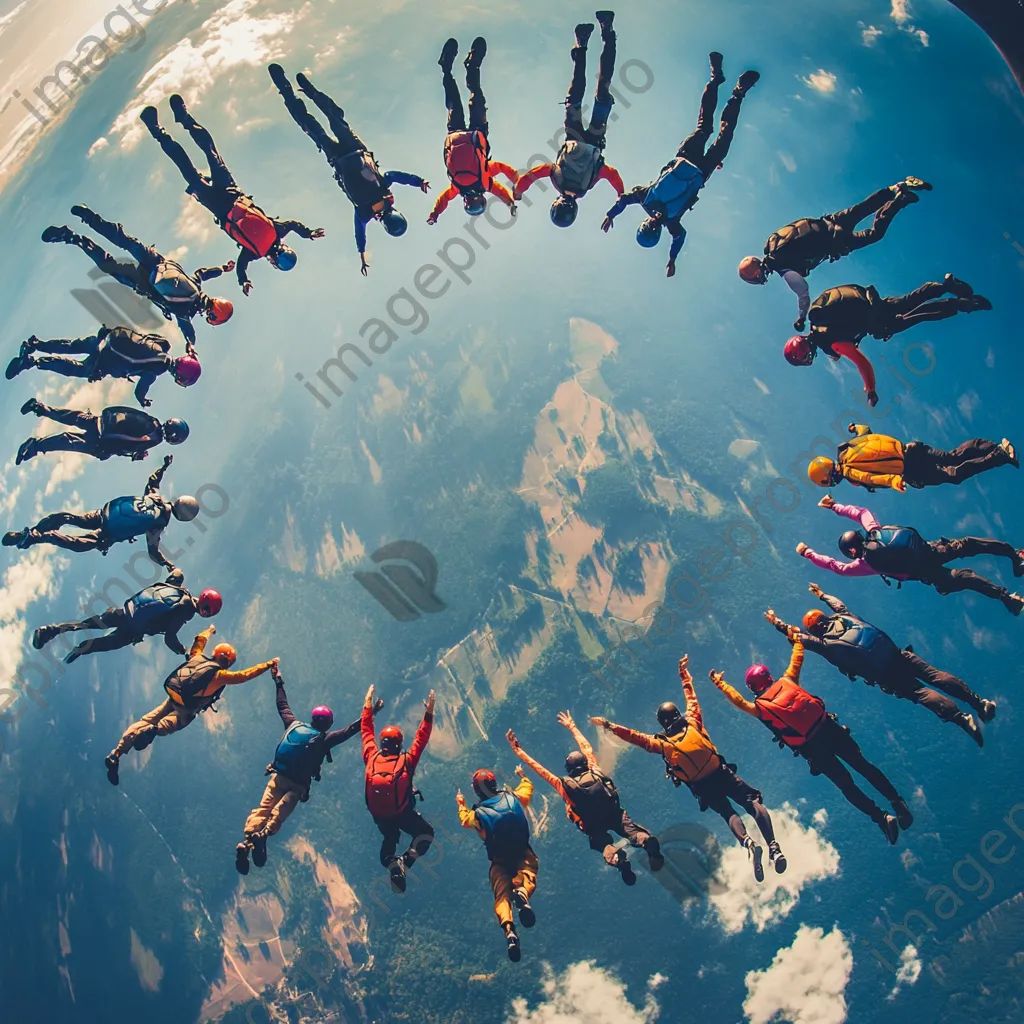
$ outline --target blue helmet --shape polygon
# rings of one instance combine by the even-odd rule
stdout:
[[[188,424],[184,420],[177,418],[170,418],[163,425],[163,432],[165,440],[170,444],[175,445],[182,443],[188,438],[190,431]]]
[[[638,244],[646,248],[651,248],[656,246],[660,240],[662,229],[661,224],[653,218],[648,218],[639,225],[636,236]]]
[[[297,255],[294,250],[284,244],[278,243],[268,254],[268,259],[275,268],[281,271],[289,271],[294,268],[297,262]]]
[[[476,192],[463,195],[465,212],[471,216],[478,216],[484,213],[487,205],[487,197],[481,193]]]
[[[385,231],[392,237],[399,237],[406,232],[408,225],[406,218],[400,213],[391,207],[382,214],[381,219]]]
[[[552,204],[550,211],[550,217],[553,224],[559,227],[569,227],[574,223],[579,209],[575,197],[568,195],[560,195]]]

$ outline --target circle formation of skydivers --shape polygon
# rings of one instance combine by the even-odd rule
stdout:
[[[200,512],[195,497],[165,498],[158,489],[173,458],[168,454],[140,496],[115,497],[97,511],[58,511],[1,539],[19,550],[46,543],[70,552],[99,551],[145,536],[150,559],[169,570],[165,580],[86,620],[39,626],[31,638],[38,650],[70,631],[109,630],[68,650],[65,662],[160,636],[184,660],[165,679],[166,700],[127,728],[103,763],[110,783],[118,786],[120,758],[186,726],[215,706],[225,688],[271,673],[284,732],[273,753],[263,797],[244,822],[234,861],[242,875],[267,863],[267,841],[310,793],[334,747],[360,733],[365,773],[365,803],[382,839],[379,859],[395,892],[406,890],[406,873],[431,846],[435,830],[416,808],[415,773],[433,729],[435,696],[431,690],[411,745],[393,723],[376,732],[375,717],[384,705],[369,687],[359,719],[338,730],[330,707],[317,705],[305,723],[291,710],[277,658],[235,672],[236,649],[222,642],[206,653],[214,625],[200,632],[187,652],[177,634],[194,617],[211,618],[223,608],[221,594],[209,587],[193,597],[182,573],[160,550],[161,535],[172,519],[188,522]],[[604,159],[616,49],[613,11],[598,11],[602,49],[589,125],[583,119],[587,53],[594,24],[576,25],[562,145],[553,161],[519,172],[490,156],[490,132],[480,75],[487,42],[478,36],[465,57],[468,115],[452,72],[460,45],[448,38],[439,57],[447,119],[443,155],[448,181],[426,220],[432,226],[456,197],[470,216],[480,216],[493,195],[516,213],[516,202],[542,177],[557,190],[549,215],[557,228],[575,224],[581,200],[603,179],[618,196],[599,227],[606,233],[629,205],[640,205],[646,216],[637,229],[637,244],[652,249],[665,231],[672,237],[666,273],[671,278],[686,235],[681,220],[730,150],[743,99],[760,78],[756,70],[742,72],[722,112],[717,138],[712,140],[724,56],[713,51],[695,129],[651,182],[625,191],[620,173]],[[132,258],[123,262],[68,226],[45,228],[42,241],[78,246],[105,273],[155,304],[181,330],[186,352],[175,358],[169,339],[114,324],[85,339],[25,340],[5,371],[9,380],[32,368],[79,379],[135,379],[134,398],[144,410],[157,377],[168,374],[182,387],[194,386],[201,374],[193,321],[200,313],[214,326],[232,317],[233,303],[207,295],[202,284],[232,270],[245,297],[253,288],[246,269],[261,258],[285,273],[298,264],[287,235],[316,241],[325,230],[270,216],[240,189],[210,135],[174,94],[169,109],[207,160],[208,173],[199,170],[149,105],[139,119],[183,176],[187,190],[239,248],[238,260],[192,272],[81,204],[70,212]],[[752,665],[744,675],[749,701],[712,668],[709,678],[735,707],[766,725],[780,747],[805,760],[812,775],[824,775],[894,843],[914,822],[908,804],[821,700],[799,683],[806,650],[818,654],[845,675],[922,706],[962,729],[981,747],[997,707],[950,673],[935,668],[812,583],[809,589],[832,610],[809,609],[798,626],[787,624],[769,608],[764,617],[792,643],[789,666],[779,679],[763,664]],[[859,345],[869,335],[884,341],[919,323],[992,308],[990,302],[952,274],[900,297],[882,297],[875,287],[852,284],[827,289],[812,303],[806,279],[815,268],[882,240],[897,214],[933,186],[909,176],[848,209],[787,225],[770,235],[762,256],[743,259],[738,275],[752,285],[778,274],[798,296],[798,315],[783,354],[792,365],[810,365],[818,354],[851,360],[861,373],[870,406],[878,402],[874,372]],[[757,883],[765,880],[764,849],[748,831],[738,808],[752,816],[777,874],[788,866],[760,791],[742,779],[708,736],[686,655],[678,662],[685,706],[666,701],[656,711],[660,733],[643,733],[595,715],[592,724],[663,759],[666,777],[721,817],[748,854]],[[1024,550],[988,537],[927,540],[912,526],[880,524],[867,508],[836,503],[828,493],[818,504],[859,524],[839,539],[843,562],[799,544],[796,553],[841,576],[880,576],[887,582],[920,581],[944,595],[967,589],[998,600],[1015,616],[1024,611],[1024,598],[950,561],[985,554],[1009,558],[1015,578],[1024,575]],[[382,170],[339,106],[300,72],[294,83],[326,119],[330,132],[307,107],[278,63],[268,72],[290,116],[323,154],[354,210],[354,231],[362,275],[368,274],[366,228],[375,221],[393,238],[409,229],[391,190],[395,183],[430,190],[418,174]],[[512,962],[522,957],[515,921],[532,928],[539,866],[527,812],[534,788],[520,764],[515,789],[502,784],[488,767],[472,776],[475,804],[456,794],[460,824],[479,833],[488,855],[495,910]],[[868,490],[958,484],[987,469],[1019,463],[1011,442],[974,439],[949,452],[875,433],[853,422],[835,458],[816,457],[807,468],[810,480],[827,489],[845,480]],[[645,852],[652,872],[666,863],[657,835],[631,818],[587,739],[567,710],[557,717],[576,742],[560,777],[525,752],[511,728],[506,737],[516,757],[558,792],[570,820],[627,886],[637,877],[621,841]],[[64,433],[26,439],[17,450],[17,464],[54,450],[143,459],[161,442],[180,445],[191,433],[186,422],[118,405],[94,413],[51,407],[31,397],[20,410],[74,428]],[[890,814],[859,788],[849,771],[857,772],[889,804]],[[398,854],[402,833],[411,843]]]

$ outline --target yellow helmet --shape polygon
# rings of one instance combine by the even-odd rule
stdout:
[[[835,463],[830,458],[820,456],[814,458],[808,465],[807,474],[810,480],[815,484],[822,487],[828,487],[832,485],[836,469]]]

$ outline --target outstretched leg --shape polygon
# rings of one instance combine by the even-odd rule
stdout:
[[[193,141],[202,151],[207,158],[210,170],[210,182],[215,190],[219,192],[237,187],[233,177],[218,150],[210,132],[189,113],[181,96],[176,94],[170,97],[169,104],[177,121],[188,131]]]
[[[885,812],[857,786],[850,773],[840,762],[836,753],[815,761],[813,765],[814,772],[825,776],[837,787],[849,803],[879,824],[885,819]],[[874,768],[864,761],[864,765],[870,769]]]
[[[682,157],[699,166],[703,167],[705,156],[705,149],[712,135],[720,83],[715,75],[704,87],[696,129],[679,145],[677,156]]]
[[[453,38],[449,38],[445,44],[438,62],[442,69],[442,82],[447,113],[447,133],[462,131],[467,129],[465,114],[458,85],[452,73],[453,64],[458,52],[458,42]]]
[[[155,107],[148,107],[143,113],[142,120],[151,135],[158,144],[163,152],[176,166],[187,184],[189,191],[199,197],[205,187],[209,187],[209,182],[194,165],[184,148],[157,120],[157,111]]]
[[[959,559],[985,555],[1010,559],[1015,575],[1021,575],[1021,552],[1006,542],[990,538],[967,537],[951,540],[943,540],[932,542],[931,547],[943,564]]]
[[[566,138],[582,141],[585,133],[582,117],[582,106],[586,85],[586,67],[587,45],[593,30],[593,24],[578,24],[575,29],[575,44],[570,52],[573,65],[573,71],[565,101],[565,111],[564,126]]]
[[[136,290],[144,285],[143,274],[138,264],[119,260],[107,252],[91,238],[77,233],[67,227],[47,229],[43,234],[43,241],[58,241],[73,245],[81,249],[103,273],[129,288]]]
[[[86,224],[111,243],[125,250],[140,264],[152,266],[161,261],[162,255],[153,248],[127,233],[121,224],[106,220],[94,211],[84,206],[74,206],[71,212],[77,216]]]
[[[311,114],[301,99],[296,95],[281,66],[277,64],[271,64],[268,70],[285,103],[286,109],[296,123],[315,144],[319,150],[327,155],[333,155],[336,151],[337,143],[322,126],[315,116]]]
[[[725,159],[731,147],[742,103],[747,91],[760,78],[756,72],[746,71],[740,78],[722,112],[719,133],[713,144],[709,147],[702,161],[698,165],[703,170],[705,182]]]
[[[75,647],[65,658],[65,663],[70,663],[87,654],[105,652],[120,649],[137,642],[138,636],[131,632],[116,628],[114,631],[92,639],[84,641]]]
[[[878,190],[862,201],[842,210],[827,215],[823,218],[835,224],[846,231],[853,232],[857,224],[869,215],[877,213],[898,196],[890,186]]]
[[[330,97],[312,85],[307,76],[300,72],[296,77],[296,81],[301,91],[311,99],[327,118],[330,129],[334,133],[341,156],[356,151],[366,151],[367,147],[349,125],[345,117],[344,110]]]
[[[433,828],[423,816],[410,807],[402,817],[401,826],[402,830],[411,837],[411,842],[403,857],[406,866],[410,866],[420,857],[424,856],[429,849],[434,839],[435,833]]]
[[[944,569],[934,574],[930,574],[923,580],[933,586],[938,593],[944,596],[953,593],[965,591],[972,591],[988,598],[1000,601],[1015,614],[1019,614],[1021,602],[1006,588],[993,582],[970,569],[961,569],[952,570]]]
[[[486,54],[486,41],[481,37],[477,37],[474,41],[465,62],[468,96],[469,130],[480,131],[486,138],[489,130],[487,119],[486,101],[481,84],[481,64]]]
[[[35,400],[30,400],[22,410],[34,412],[38,417],[50,419],[61,424],[78,428],[84,430],[95,430],[97,422],[97,417],[91,413],[77,410],[52,407],[46,405]]]
[[[96,510],[86,513],[77,513],[65,511],[54,513],[44,517],[34,527],[29,529],[20,545],[27,547],[35,544],[48,543],[63,549],[75,552],[92,551],[102,546],[102,513]],[[74,535],[65,534],[60,531],[63,526],[73,526],[90,532]]]
[[[614,100],[610,90],[611,81],[614,75],[616,55],[616,34],[612,25],[613,13],[604,11],[596,13],[601,26],[603,46],[599,64],[598,76],[594,103],[586,136],[586,141],[600,147],[604,146],[607,126]]]
[[[903,192],[893,197],[890,192],[890,198],[876,213],[870,227],[859,231],[851,231],[844,240],[846,244],[845,248],[850,252],[858,250],[881,240],[898,213],[917,198],[913,192]],[[890,190],[882,190],[885,194]]]
[[[44,340],[36,338],[31,338],[27,344],[31,352],[82,354],[93,354],[98,350],[101,339],[101,334],[77,339],[52,339]]]

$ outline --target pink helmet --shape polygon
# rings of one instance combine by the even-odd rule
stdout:
[[[745,682],[749,690],[756,695],[762,693],[771,686],[774,680],[767,666],[763,664],[752,664],[745,673]]]
[[[330,729],[334,721],[333,713],[330,708],[324,705],[321,705],[314,708],[311,714],[311,725],[318,731],[325,732]]]
[[[197,382],[201,374],[201,366],[198,360],[192,356],[183,356],[173,361],[173,373],[176,383],[183,387],[188,387]]]
[[[790,338],[784,346],[784,354],[786,359],[791,365],[798,366],[810,365],[814,359],[815,351],[808,337],[801,335],[797,335]]]
[[[739,275],[745,282],[753,284],[764,284],[766,280],[767,276],[765,269],[760,259],[753,256],[748,256],[743,259],[739,265],[738,270]]]

